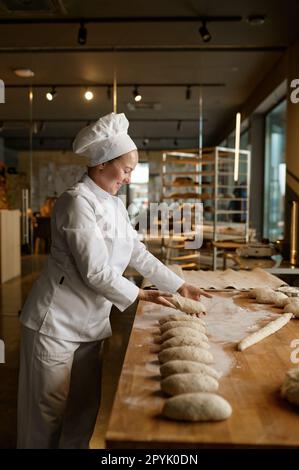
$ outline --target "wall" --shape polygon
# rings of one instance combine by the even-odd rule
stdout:
[[[81,177],[85,170],[87,161],[86,157],[80,157],[75,155],[71,152],[57,151],[33,151],[32,156],[33,182],[33,190],[32,195],[33,201],[32,208],[34,212],[39,210],[40,206],[44,204],[46,197],[58,196]],[[30,187],[30,156],[29,152],[19,152],[18,168],[19,174],[25,174],[27,181],[27,187]]]

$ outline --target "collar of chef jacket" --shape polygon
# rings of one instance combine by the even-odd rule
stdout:
[[[84,174],[81,180],[84,184],[86,184],[89,189],[100,199],[106,199],[113,198],[113,196],[100,187],[89,177],[87,173],[85,174]]]

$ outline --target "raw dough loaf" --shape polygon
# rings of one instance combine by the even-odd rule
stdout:
[[[177,321],[181,322],[186,321],[196,322],[200,324],[205,324],[204,320],[201,318],[197,318],[196,316],[192,316],[185,314],[175,315],[177,314],[169,314],[159,320],[160,325],[170,321]]]
[[[164,363],[173,360],[188,360],[203,363],[209,364],[213,362],[213,357],[211,353],[206,349],[200,348],[193,346],[181,346],[177,347],[174,347],[163,350],[158,354],[159,362]]]
[[[200,347],[205,349],[209,349],[210,347],[209,343],[205,341],[199,340],[198,339],[194,337],[182,336],[176,336],[174,337],[169,339],[162,343],[161,348],[162,350],[166,349],[170,347],[183,346],[195,346]]]
[[[195,337],[199,340],[206,341],[208,341],[208,337],[202,332],[193,329],[188,327],[180,327],[176,328],[173,328],[165,332],[161,335],[161,342],[163,342],[173,337],[178,336]]]
[[[166,378],[161,381],[161,390],[165,393],[172,396],[179,395],[184,393],[207,392],[216,392],[219,386],[218,381],[214,378],[210,376],[203,373],[183,373],[181,374],[175,374],[170,376]]]
[[[174,294],[171,298],[168,299],[176,308],[188,314],[195,315],[203,314],[205,313],[205,309],[204,305],[200,302],[189,298],[184,297],[178,294]]]
[[[216,370],[212,367],[206,364],[185,360],[173,360],[160,365],[160,372],[163,377],[167,377],[174,374],[189,373],[204,373],[208,375],[217,379],[221,378],[221,373]]]
[[[281,388],[281,393],[282,397],[287,399],[289,402],[299,406],[299,368],[292,368],[294,369],[290,369],[287,373],[284,381]]]
[[[289,299],[288,300],[288,301],[286,305],[285,304],[284,312],[292,312],[296,318],[299,318],[299,299],[293,298]]]
[[[270,322],[264,327],[257,331],[249,335],[241,341],[238,345],[238,350],[242,351],[252,345],[257,343],[263,339],[269,336],[277,331],[290,321],[293,315],[292,313],[284,313],[278,318]]]
[[[287,295],[286,295],[281,292],[277,292],[270,288],[264,287],[266,288],[259,288],[253,289],[252,295],[256,295],[255,296],[257,303],[272,304],[280,308],[284,307],[289,299],[288,299]]]
[[[232,412],[232,409],[229,403],[223,398],[215,394],[201,392],[203,393],[190,393],[181,395],[167,399],[163,408],[162,413],[165,417],[176,420],[183,421],[214,421],[223,420],[229,418]]]
[[[169,330],[170,329],[179,327],[184,326],[188,326],[186,327],[191,328],[200,331],[204,333],[206,332],[206,328],[202,325],[200,323],[192,322],[188,322],[188,324],[186,325],[181,325],[182,322],[174,321],[169,321],[160,326],[160,329],[161,333],[165,333],[164,332]]]

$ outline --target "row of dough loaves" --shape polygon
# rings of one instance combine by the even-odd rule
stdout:
[[[202,319],[188,315],[172,315],[164,316],[160,321],[161,349],[158,357],[161,364],[160,371],[162,377],[161,388],[164,393],[170,396],[165,402],[162,413],[166,418],[182,421],[215,421],[227,419],[231,415],[232,411],[230,404],[223,398],[216,393],[219,386],[220,373],[212,367],[213,357],[209,350],[210,346],[206,331],[205,323]]]

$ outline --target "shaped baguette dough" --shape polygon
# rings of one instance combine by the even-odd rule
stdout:
[[[174,374],[189,373],[204,373],[208,375],[217,379],[221,378],[221,373],[219,372],[209,365],[197,362],[185,360],[173,360],[160,365],[160,372],[163,377],[167,377]]]
[[[179,347],[174,347],[163,350],[158,354],[159,362],[164,363],[173,360],[187,360],[194,361],[202,363],[209,364],[213,362],[213,356],[208,350],[201,348],[193,346],[177,346]]]
[[[289,299],[287,295],[286,295],[281,292],[277,292],[270,288],[265,287],[267,288],[257,288],[253,290],[252,294],[255,295],[256,301],[258,303],[268,304],[272,304],[276,306],[277,307],[281,308],[285,306]]]
[[[299,366],[298,368],[294,368],[289,370],[286,374],[286,376],[281,388],[281,396],[286,399],[291,403],[296,405],[299,406]]]
[[[159,320],[159,324],[161,325],[167,322],[172,321],[176,321],[183,322],[188,321],[200,323],[200,324],[205,325],[205,323],[203,319],[195,316],[191,316],[187,314],[178,314],[180,315],[173,314],[169,314]]]
[[[289,322],[293,315],[292,313],[284,313],[278,318],[268,323],[266,326],[244,338],[238,345],[238,350],[242,351],[254,344],[258,343],[258,342],[274,333],[280,329]]]
[[[177,328],[173,328],[169,330],[168,330],[161,335],[161,342],[163,342],[173,337],[178,336],[194,337],[200,340],[208,342],[208,338],[204,333],[194,329],[186,327],[179,327]]]
[[[288,301],[286,305],[285,304],[284,312],[292,312],[296,318],[299,318],[299,299],[295,298],[290,298],[292,299],[288,299]]]
[[[205,349],[209,349],[210,347],[209,343],[205,341],[200,340],[195,337],[181,336],[175,336],[163,342],[161,346],[161,349],[166,349],[170,347],[183,346],[195,346],[200,347]]]
[[[166,378],[161,381],[161,390],[165,393],[172,396],[179,395],[184,393],[207,392],[216,392],[219,386],[218,381],[214,378],[210,376],[203,373],[183,373],[181,374],[175,374],[170,376]]]
[[[184,326],[182,327],[186,326],[189,328],[191,328],[200,331],[204,333],[206,332],[206,328],[202,325],[200,323],[192,322],[188,322],[188,324],[186,325],[181,325],[182,322],[174,321],[169,321],[160,326],[160,329],[161,333],[165,333],[164,332],[169,330],[170,329],[179,327]]]
[[[215,394],[201,392],[203,393],[188,393],[180,395],[167,399],[163,408],[162,413],[164,416],[174,420],[183,421],[217,421],[229,418],[232,412],[232,409],[230,405],[225,399],[220,396]]]
[[[178,294],[174,294],[169,300],[176,308],[188,314],[195,315],[199,314],[203,314],[205,313],[205,309],[204,305],[200,302],[189,298],[184,297]]]

